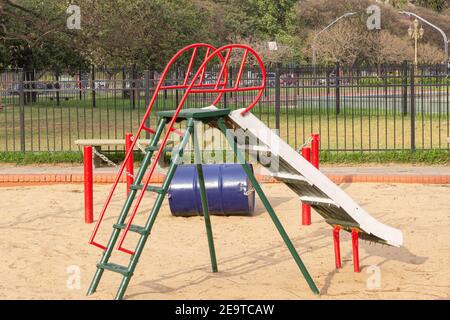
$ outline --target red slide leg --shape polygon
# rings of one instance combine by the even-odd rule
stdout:
[[[360,273],[359,257],[358,238],[358,230],[354,229],[353,229],[351,235],[352,233],[352,242],[353,256],[354,272]]]
[[[309,204],[302,203],[302,225],[311,225],[311,208]]]
[[[339,236],[340,228],[339,226],[335,226],[333,230],[334,249],[335,257],[335,264],[337,269],[340,269],[341,267],[341,262],[340,245],[340,241]]]
[[[302,203],[302,225],[310,225],[311,223],[311,208],[309,204]],[[302,150],[302,155],[306,160],[310,162],[311,160],[311,148],[309,147],[303,147]]]

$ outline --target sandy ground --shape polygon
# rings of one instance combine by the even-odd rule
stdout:
[[[299,204],[293,193],[281,184],[265,184],[264,188],[321,292],[319,297],[312,294],[260,202],[257,202],[257,211],[254,217],[212,217],[219,271],[216,275],[210,272],[209,255],[203,220],[199,217],[177,218],[171,216],[167,204],[163,206],[126,295],[128,299],[401,299],[441,299],[450,297],[450,186],[428,185],[412,185],[350,184],[341,186],[378,220],[404,231],[405,247],[396,248],[360,242],[360,252],[362,271],[356,275],[353,271],[349,233],[341,233],[343,268],[337,272],[334,268],[334,260],[331,227],[323,222],[321,217],[313,213],[313,224],[308,227],[300,226]],[[49,185],[32,187],[0,187],[1,208],[0,235],[0,299],[83,299],[100,255],[100,250],[86,243],[94,226],[83,223],[83,185]],[[94,299],[112,299],[118,287],[120,276],[106,271],[97,293],[90,297]],[[108,185],[95,186],[95,205],[97,214],[109,189]],[[109,216],[99,240],[104,242],[114,218]],[[112,262],[124,263],[129,258],[120,254],[113,257]],[[118,209],[124,200],[123,196],[114,200],[112,207]],[[152,198],[147,197],[143,207],[148,209]],[[142,221],[145,217],[143,209],[137,218]]]

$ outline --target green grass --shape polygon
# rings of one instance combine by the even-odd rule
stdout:
[[[297,150],[312,133],[321,133],[321,150],[356,150],[355,155],[360,154],[360,150],[379,149],[386,153],[393,149],[401,150],[410,148],[411,119],[409,114],[405,116],[398,112],[392,113],[392,107],[400,108],[399,100],[382,99],[376,100],[360,98],[341,99],[341,113],[337,116],[334,111],[334,100],[323,98],[319,100],[301,95],[297,106],[281,106],[280,119],[280,136]],[[26,151],[37,152],[49,151],[53,152],[68,151],[79,152],[80,150],[74,143],[75,139],[104,138],[123,138],[125,132],[135,132],[145,111],[144,98],[137,99],[136,109],[130,108],[130,99],[122,99],[119,92],[116,96],[111,93],[107,95],[98,93],[96,107],[92,108],[92,101],[88,95],[82,100],[77,99],[61,100],[61,105],[57,106],[55,101],[46,100],[25,106],[25,137]],[[416,149],[436,149],[447,150],[448,146],[450,115],[445,109],[441,115],[417,112],[415,121]],[[7,101],[17,97],[7,97],[3,100],[4,106],[0,113],[0,151],[20,151],[19,117],[20,111],[16,101]],[[276,121],[273,101],[264,101],[251,111],[270,127],[274,129]],[[161,110],[174,108],[176,99],[172,91],[165,100],[162,93],[155,108]],[[227,106],[234,109],[243,107],[242,103],[227,97]],[[193,99],[186,107],[203,106],[200,102]],[[152,112],[150,127],[154,127],[156,122],[155,113]],[[418,98],[417,104],[430,102]],[[447,103],[444,99],[440,105],[444,109]]]
[[[322,151],[320,154],[320,160],[322,164],[338,164],[355,165],[365,163],[379,164],[392,163],[406,164],[404,163],[430,165],[450,165],[450,151],[444,150],[417,150],[414,152],[407,151],[385,152],[370,152],[365,153],[357,152],[334,152]],[[0,163],[12,163],[18,165],[47,164],[57,164],[62,163],[83,164],[83,156],[81,152],[0,152]],[[124,158],[124,154],[120,152],[108,155],[111,160],[118,162]],[[139,161],[142,157],[141,153],[135,152],[135,161]]]
[[[55,164],[62,163],[83,164],[83,156],[81,152],[20,152],[0,152],[0,163],[12,163],[18,165],[43,164]]]
[[[333,111],[322,106],[320,112],[306,101],[304,105],[298,108],[289,107],[289,112],[283,107],[280,116],[280,136],[297,149],[312,132],[321,133],[322,149],[402,149],[410,147],[411,118],[407,115],[387,113],[382,110],[378,112],[371,110],[366,106],[362,108],[348,104],[342,104],[340,114],[336,115]],[[123,101],[115,106],[108,100],[99,100],[95,109],[82,104],[78,106],[71,100],[70,105],[58,107],[46,104],[33,105],[25,107],[25,142],[27,151],[79,151],[74,143],[75,139],[94,138],[123,138],[125,132],[135,132],[144,113],[143,105],[133,110]],[[417,148],[438,149],[446,148],[449,134],[449,114],[436,115],[417,113],[415,121],[416,143]],[[0,113],[0,151],[20,151],[19,107],[7,106]],[[273,107],[259,106],[251,111],[270,127],[274,129],[276,121]],[[151,117],[151,126],[155,125],[156,120],[154,112]],[[172,107],[166,104],[166,108]]]
[[[450,151],[444,150],[416,150],[415,152],[407,151],[396,151],[361,153],[357,152],[353,153],[335,152],[329,152],[325,151],[320,153],[320,159],[321,163],[332,164],[352,164],[373,163],[371,164],[401,163],[433,165],[450,165]]]

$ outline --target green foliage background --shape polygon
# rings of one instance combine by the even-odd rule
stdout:
[[[289,48],[285,56],[278,57],[286,61],[305,62],[311,57],[307,50],[309,38],[333,19],[344,12],[351,10],[360,12],[363,21],[366,6],[375,3],[383,6],[384,28],[397,35],[399,26],[392,22],[401,18],[392,16],[399,8],[423,12],[427,18],[450,21],[449,4],[448,0],[421,0],[411,3],[405,0],[391,1],[386,5],[370,0],[164,0],[85,0],[69,1],[81,7],[81,30],[69,30],[66,26],[68,1],[54,0],[0,0],[0,68],[53,69],[69,69],[91,64],[112,66],[131,65],[145,66],[151,68],[161,68],[175,51],[187,44],[195,42],[207,42],[217,46],[234,41],[243,41],[247,43],[263,43],[274,39],[281,45]],[[430,41],[440,48],[440,38],[430,32]]]

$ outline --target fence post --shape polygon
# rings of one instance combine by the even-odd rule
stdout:
[[[131,82],[130,93],[132,108],[134,110],[136,106],[136,77],[137,79],[136,71],[136,67],[134,63],[131,68],[130,74]]]
[[[85,211],[85,223],[93,223],[93,181],[92,146],[84,146],[84,189]]]
[[[336,66],[335,85],[335,92],[336,110],[336,114],[338,115],[340,112],[340,68],[340,61],[336,62]]]
[[[22,69],[19,74],[19,98],[20,116],[19,120],[20,132],[20,148],[21,152],[25,152],[25,103],[24,82],[24,72]]]
[[[411,111],[410,109],[411,117],[411,152],[415,152],[415,100],[415,69],[416,65],[411,65],[410,72],[410,99]]]
[[[326,74],[326,92],[328,98],[329,96],[331,91],[330,87],[330,72],[329,67],[325,67],[324,69]],[[318,86],[320,86],[320,78],[318,78],[316,79]]]
[[[60,89],[59,76],[59,72],[58,70],[55,74],[55,82],[54,89],[56,89],[56,104],[59,108],[60,104]]]
[[[126,77],[126,73],[125,66],[122,66],[121,70],[122,80],[122,99],[126,99],[127,98]]]
[[[78,78],[79,95],[79,100],[82,100],[82,73],[81,69],[79,69]]]
[[[276,63],[275,74],[275,108],[276,124],[276,128],[278,132],[278,134],[280,134],[279,129],[280,131],[280,114],[281,102],[280,81],[280,63]],[[270,85],[270,80],[269,83]]]
[[[407,109],[408,107],[408,94],[407,90],[408,80],[407,78],[408,74],[408,62],[406,61],[404,61],[402,65],[402,109],[403,115],[407,115],[408,111]]]
[[[92,97],[92,105],[94,109],[96,106],[96,99],[95,82],[95,68],[96,67],[92,66],[91,73],[91,79]]]

